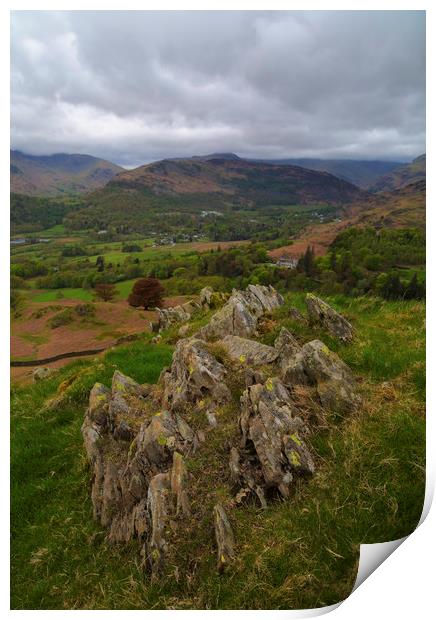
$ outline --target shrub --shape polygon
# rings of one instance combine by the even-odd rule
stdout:
[[[51,329],[56,329],[56,328],[70,324],[74,319],[74,314],[72,308],[67,308],[56,314],[48,320],[48,324]]]
[[[89,303],[85,304],[78,304],[78,306],[66,308],[49,319],[48,324],[52,330],[59,327],[67,325],[73,322],[75,318],[87,319],[89,320],[95,318],[95,308],[92,304]]]
[[[111,301],[115,295],[116,291],[115,286],[109,283],[100,283],[95,286],[95,292],[98,297],[104,301]]]

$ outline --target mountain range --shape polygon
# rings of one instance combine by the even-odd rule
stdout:
[[[44,156],[29,155],[17,150],[11,150],[11,192],[39,196],[61,196],[67,194],[83,194],[102,187],[116,175],[124,172],[124,168],[106,160],[87,155],[75,154],[59,154]],[[233,153],[213,153],[208,155],[185,158],[175,158],[163,160],[165,162],[205,162],[219,160],[276,166],[296,166],[310,170],[329,173],[338,178],[368,191],[382,191],[399,188],[425,177],[425,154],[408,164],[393,161],[373,160],[289,158],[277,159],[244,159]],[[149,165],[154,166],[162,162],[155,162]],[[135,170],[144,169],[144,165]]]
[[[10,174],[11,192],[36,196],[60,196],[68,194],[78,194],[88,192],[103,186],[117,174],[124,169],[108,161],[88,155],[62,153],[46,156],[39,156],[29,155],[17,150],[10,150]]]

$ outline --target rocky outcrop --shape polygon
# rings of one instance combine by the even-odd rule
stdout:
[[[310,381],[315,384],[322,405],[330,410],[342,413],[355,410],[361,405],[361,398],[358,392],[358,387],[350,368],[333,352],[323,343],[317,339],[306,344],[302,348],[303,363],[305,372]]]
[[[82,427],[85,449],[92,473],[91,492],[94,516],[108,531],[108,539],[115,542],[127,541],[135,537],[143,541],[143,554],[154,574],[160,571],[168,545],[165,535],[167,519],[175,519],[190,512],[187,494],[187,473],[183,456],[195,450],[197,440],[194,432],[181,416],[174,412],[160,411],[152,415],[147,414],[143,400],[151,396],[148,386],[142,386],[116,370],[113,377],[111,390],[99,383],[95,384],[90,393],[89,404]],[[119,417],[129,415],[130,424]]]
[[[217,343],[223,348],[229,358],[233,361],[251,366],[258,366],[271,363],[275,361],[279,355],[279,351],[273,347],[262,344],[256,341],[237,336],[229,335]]]
[[[158,314],[158,318],[157,322],[159,331],[167,328],[174,324],[188,322],[192,316],[201,306],[192,300],[181,305],[167,308],[155,308]]]
[[[256,486],[265,490],[275,488],[285,497],[289,497],[290,487],[295,475],[310,474],[314,473],[314,463],[309,451],[301,437],[304,430],[303,422],[298,416],[287,389],[277,378],[269,379],[263,384],[256,384],[247,388],[241,398],[241,412],[239,422],[242,436],[241,448],[247,451],[252,450],[251,457],[256,456],[258,463],[252,462],[251,472]]]
[[[175,541],[182,539],[181,527],[192,533],[202,519],[210,519],[210,508],[221,494],[221,485],[230,495],[215,506],[213,512],[217,550],[217,568],[221,573],[235,558],[237,547],[227,511],[253,497],[264,508],[277,495],[287,498],[291,495],[296,479],[311,476],[315,470],[315,463],[309,447],[310,435],[316,432],[319,419],[327,419],[323,412],[350,413],[361,404],[356,381],[349,367],[318,339],[302,345],[289,330],[282,328],[272,347],[254,340],[259,321],[282,303],[280,295],[270,287],[249,286],[246,291],[234,291],[229,300],[197,334],[177,341],[170,367],[163,370],[156,386],[140,384],[116,369],[110,388],[98,383],[92,388],[82,430],[85,448],[91,471],[91,496],[95,518],[106,528],[108,540],[119,543],[139,539],[143,559],[155,579],[170,564]],[[201,296],[203,307],[210,304],[210,290],[204,290]],[[309,395],[309,404],[303,403],[301,393]],[[208,488],[212,479],[220,488]]]
[[[354,335],[354,331],[352,326],[346,319],[323,300],[310,293],[306,294],[306,303],[310,324],[319,324],[333,336],[342,342],[347,343],[353,339]]]
[[[163,388],[163,405],[167,408],[182,409],[189,403],[194,403],[199,400],[207,397],[217,404],[221,404],[230,401],[230,392],[225,382],[227,371],[225,367],[207,350],[205,342],[195,337],[180,340],[177,344],[170,370],[163,375],[160,380]]]
[[[200,305],[204,310],[208,310],[212,309],[217,308],[223,305],[228,298],[227,294],[213,290],[212,287],[205,287],[200,291],[199,300]]]
[[[240,291],[234,290],[231,296],[224,306],[217,312],[212,317],[209,323],[198,332],[198,337],[208,340],[223,338],[228,335],[234,335],[244,337],[249,337],[256,334],[257,325],[259,318],[266,314],[271,312],[283,304],[283,298],[273,287],[269,287],[258,285],[249,285],[245,291]]]

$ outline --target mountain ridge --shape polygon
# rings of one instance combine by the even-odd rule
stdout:
[[[425,180],[426,176],[426,155],[425,153],[415,158],[412,162],[403,165],[392,171],[388,174],[378,179],[371,188],[371,190],[376,192],[383,191],[392,191],[400,189],[412,183]]]
[[[61,153],[50,155],[30,155],[18,150],[10,150],[10,174],[11,192],[36,196],[56,196],[85,193],[103,186],[118,173],[125,169],[106,160],[89,155]]]

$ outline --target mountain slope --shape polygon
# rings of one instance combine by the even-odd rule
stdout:
[[[198,226],[208,214],[221,217],[217,228],[224,226],[232,229],[235,235],[234,225],[244,229],[244,235],[250,235],[254,229],[259,232],[263,229],[262,218],[271,217],[275,211],[292,208],[296,211],[304,211],[304,206],[334,211],[342,204],[364,198],[367,194],[356,187],[327,173],[317,172],[294,166],[274,166],[232,158],[208,159],[164,160],[120,173],[103,188],[87,196],[88,207],[67,217],[67,226],[72,229],[113,227],[139,231],[152,230],[173,234],[191,222],[199,233]],[[215,230],[217,240],[250,238],[239,233],[233,237]]]
[[[10,156],[10,166],[11,192],[39,196],[58,196],[70,193],[84,193],[98,188],[104,185],[117,174],[123,170],[123,168],[105,160],[87,155],[73,154],[58,154],[47,156],[33,156],[11,149]]]
[[[155,196],[207,195],[212,194],[220,197],[223,204],[228,202],[259,205],[266,204],[307,204],[313,202],[325,202],[333,204],[342,204],[356,198],[363,193],[353,185],[325,172],[318,172],[295,166],[277,166],[231,158],[212,158],[214,159],[165,160],[140,167],[130,171],[125,171],[112,180],[108,187],[123,190],[141,190]]]
[[[340,232],[354,226],[371,226],[377,228],[414,228],[425,229],[426,184],[424,179],[397,190],[373,195],[363,201],[358,201],[344,207],[342,218],[328,223],[309,226],[296,237],[291,245],[279,247],[271,251],[270,255],[276,258],[287,256],[295,258],[301,256],[309,245],[313,246],[317,255],[322,255],[326,253],[330,244]]]
[[[424,154],[411,161],[411,163],[403,165],[397,168],[390,173],[380,178],[372,185],[371,190],[376,192],[381,191],[391,191],[400,189],[412,183],[425,180],[426,176],[426,155]]]
[[[345,180],[362,188],[367,189],[374,184],[376,180],[402,165],[398,162],[377,160],[370,161],[362,160],[334,159],[330,160],[326,159],[296,158],[285,158],[287,159],[267,160],[251,160],[276,165],[297,165],[308,169],[328,172],[341,179]]]

